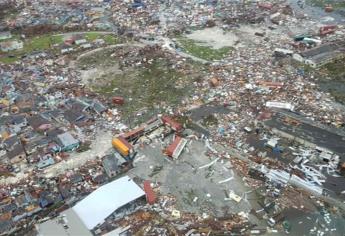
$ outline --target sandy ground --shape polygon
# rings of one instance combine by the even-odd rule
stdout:
[[[102,68],[94,68],[87,70],[80,70],[82,83],[86,85],[92,85],[95,81],[103,76],[111,74],[115,75],[116,74],[121,74],[124,72],[120,70],[118,64],[114,63],[114,65],[110,67]]]
[[[198,30],[193,32],[193,33],[187,35],[188,38],[205,44],[214,48],[215,49],[219,49],[223,47],[234,47],[236,43],[239,39],[236,34],[235,34],[231,32],[224,33],[224,32],[221,28],[217,27],[212,27],[214,28],[206,28],[202,30]]]
[[[248,212],[251,208],[250,203],[243,199],[238,203],[233,200],[227,200],[225,192],[233,191],[238,195],[242,197],[248,189],[244,184],[242,180],[233,170],[228,160],[218,160],[208,167],[200,168],[211,163],[217,158],[205,156],[206,147],[203,141],[193,141],[188,143],[186,148],[178,160],[173,161],[162,154],[163,145],[156,139],[152,144],[146,146],[140,150],[137,159],[134,164],[135,167],[127,173],[133,177],[138,177],[160,183],[160,192],[164,194],[171,194],[176,196],[179,210],[198,213],[201,214],[206,213],[221,216],[225,213],[226,209],[233,213],[237,213],[241,211]],[[160,170],[155,171],[159,166]]]
[[[270,40],[276,40],[280,41],[284,40],[289,41],[291,40],[291,35],[305,33],[306,26],[297,23],[286,26],[281,26],[273,25],[273,27],[277,29],[272,30],[267,27],[259,25],[241,25],[237,28],[234,28],[227,32],[222,30],[220,27],[207,28],[200,30],[195,31],[190,34],[186,35],[187,38],[194,40],[202,45],[211,47],[215,49],[219,49],[223,47],[232,47],[237,48],[246,47],[251,45],[256,47],[259,43],[260,45],[267,36]],[[319,25],[312,21],[307,27],[313,31],[318,30]],[[264,37],[256,36],[255,33],[257,32],[266,33]]]

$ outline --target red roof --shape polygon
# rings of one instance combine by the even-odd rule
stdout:
[[[332,33],[336,31],[337,27],[336,25],[329,25],[321,27],[320,28],[320,35],[323,35],[321,36]]]
[[[170,117],[166,115],[165,115],[161,117],[162,121],[165,125],[166,125],[170,126],[173,130],[177,132],[181,131],[183,127],[182,126],[181,124],[174,120]]]
[[[128,142],[124,137],[120,136],[116,137],[129,149],[131,149],[129,150],[133,149],[133,146],[129,143]]]
[[[174,141],[167,147],[165,151],[168,156],[172,157],[175,150],[178,145],[182,139],[180,136],[176,136]]]
[[[146,180],[145,182],[144,180],[144,190],[146,194],[146,199],[148,203],[152,205],[153,204],[154,204],[156,200],[156,196],[151,186],[151,185],[150,181]]]
[[[126,139],[130,139],[138,137],[138,136],[142,135],[142,134],[144,131],[144,127],[140,127],[138,128],[137,128],[128,132],[123,134],[122,137]]]
[[[268,10],[270,10],[274,7],[273,6],[271,3],[265,2],[261,2],[257,4],[259,7],[260,8]]]
[[[125,102],[123,97],[116,96],[112,98],[112,102],[115,104],[123,105],[124,103]]]

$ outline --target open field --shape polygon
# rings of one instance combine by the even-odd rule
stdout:
[[[229,52],[234,48],[230,47],[224,47],[217,49],[215,49],[207,45],[203,45],[203,44],[194,40],[184,37],[180,37],[177,39],[177,43],[182,50],[194,56],[202,59],[211,61],[216,60],[220,60],[227,56]]]
[[[187,94],[200,71],[198,65],[194,63],[188,63],[181,68],[177,68],[173,63],[158,50],[137,55],[137,53],[144,48],[131,49],[131,47],[111,49],[97,52],[81,59],[78,63],[84,77],[84,82],[95,92],[104,96],[109,99],[114,96],[122,96],[126,100],[125,105],[119,108],[127,119],[131,117],[130,123],[137,123],[153,115],[171,107],[179,105]],[[133,59],[140,61],[130,61]],[[144,59],[141,62],[140,58]]]
[[[0,52],[0,62],[7,63],[13,63],[18,60],[22,57],[28,54],[35,52],[44,51],[48,51],[57,52],[60,46],[64,41],[64,35],[56,35],[46,34],[48,35],[43,35],[30,38],[24,40],[24,45],[23,49],[7,52]],[[117,44],[120,42],[119,38],[113,35],[109,34],[104,34],[97,32],[88,32],[86,33],[81,33],[87,41],[91,42],[97,39],[103,39],[106,44],[110,45]],[[6,40],[2,41],[20,40],[18,35],[13,35],[12,39]]]
[[[31,53],[37,51],[42,51],[52,49],[54,44],[61,44],[63,41],[63,37],[61,36],[45,35],[41,36],[38,36],[33,38],[25,39],[23,49],[18,50],[5,53],[3,52],[0,53],[0,61],[6,63],[12,63],[16,61],[26,54]],[[16,36],[14,36],[14,39],[19,38]]]
[[[324,7],[324,6],[329,4],[330,6],[331,4],[334,9],[341,9],[345,8],[345,1],[339,0],[307,0],[306,2],[308,5],[320,7]]]

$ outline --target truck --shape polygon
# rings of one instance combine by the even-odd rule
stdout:
[[[119,136],[112,139],[112,145],[115,150],[119,152],[122,156],[127,157],[133,152],[133,146],[127,142],[127,140],[120,136]]]

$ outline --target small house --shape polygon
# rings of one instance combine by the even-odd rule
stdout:
[[[37,163],[37,167],[38,169],[42,169],[54,164],[55,164],[55,162],[52,156],[48,154],[48,155],[45,156],[41,158],[41,160]]]
[[[71,151],[75,149],[79,146],[80,142],[76,139],[68,132],[65,133],[57,135],[57,141],[60,147],[61,147],[61,151]]]

